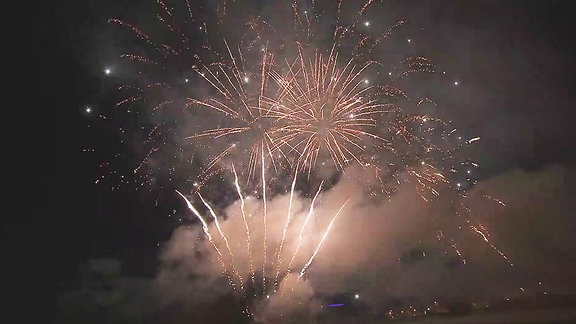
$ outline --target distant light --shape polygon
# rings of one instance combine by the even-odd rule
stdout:
[[[92,108],[89,106],[88,105],[85,109],[86,114],[87,113],[91,113],[92,112]]]
[[[421,161],[421,165],[425,165],[425,162],[423,161]]]
[[[188,83],[189,81],[188,77],[187,79],[186,77],[185,82]]]
[[[270,295],[267,295],[266,298],[269,299],[270,297]]]
[[[470,174],[471,172],[471,170],[468,170],[467,173]]]
[[[428,119],[427,118],[423,118],[423,122],[427,122]]]
[[[367,28],[370,24],[370,21],[365,21],[364,24]]]
[[[458,81],[454,81],[454,85],[457,86],[458,86],[459,82]]]
[[[411,41],[411,39],[406,39],[408,40],[406,41],[410,43]]]
[[[388,73],[390,77],[392,74],[392,72],[391,72]]]
[[[441,72],[444,74],[446,74],[446,71]]]
[[[305,9],[304,14],[307,14],[307,11]]]
[[[110,68],[105,68],[105,69],[104,71],[105,75],[110,75],[112,71],[111,70]]]
[[[246,75],[243,79],[245,83],[248,83],[249,81],[249,79]]]
[[[369,83],[369,80],[368,79],[364,79],[364,83],[367,84]]]
[[[355,294],[354,297],[355,299],[359,299],[359,294]]]
[[[457,187],[461,187],[461,183],[457,183]]]

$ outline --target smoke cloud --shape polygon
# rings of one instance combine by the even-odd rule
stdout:
[[[553,166],[534,172],[514,170],[480,182],[464,198],[441,195],[433,202],[424,201],[413,186],[403,185],[390,200],[372,197],[362,189],[367,171],[353,166],[335,186],[319,195],[310,217],[306,223],[312,198],[295,193],[291,207],[290,223],[285,228],[290,202],[290,193],[275,196],[266,203],[267,221],[264,228],[264,205],[262,200],[246,196],[244,208],[249,227],[251,250],[247,249],[246,233],[240,199],[221,211],[216,211],[221,229],[228,239],[230,252],[213,222],[209,228],[232,279],[237,282],[242,278],[245,287],[250,287],[252,271],[256,273],[253,286],[261,286],[263,263],[268,288],[255,308],[255,317],[265,322],[312,317],[326,301],[327,296],[346,293],[355,294],[369,306],[378,307],[397,299],[436,300],[440,298],[477,299],[518,295],[521,290],[576,292],[576,256],[571,247],[575,246],[572,196],[575,192],[572,180],[576,174],[574,167]],[[162,266],[156,281],[167,304],[184,301],[191,303],[214,301],[232,292],[213,248],[198,226],[177,228],[162,255]],[[348,198],[349,202],[343,209],[306,272],[300,278],[300,272],[314,253],[334,216]],[[471,209],[466,217],[461,212],[461,202]],[[191,199],[194,206],[201,206],[200,199]],[[279,258],[278,250],[284,236],[285,240]],[[264,256],[264,238],[266,234],[266,252]],[[208,212],[203,217],[212,220]]]

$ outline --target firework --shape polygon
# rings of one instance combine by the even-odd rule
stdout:
[[[333,168],[338,175],[344,175],[352,163],[369,172],[370,178],[362,189],[378,199],[392,196],[401,184],[409,183],[415,186],[421,198],[428,203],[446,191],[463,197],[467,193],[452,173],[459,175],[458,151],[481,138],[463,139],[452,125],[426,109],[438,106],[429,98],[412,98],[394,82],[421,72],[434,72],[434,65],[424,56],[410,56],[399,62],[385,63],[377,53],[396,28],[407,24],[403,19],[380,31],[369,21],[361,21],[376,1],[369,0],[361,4],[346,18],[342,0],[335,3],[327,1],[323,6],[333,6],[331,11],[317,9],[320,5],[314,1],[304,10],[296,1],[278,3],[288,8],[290,27],[282,26],[282,19],[267,20],[263,11],[234,18],[230,15],[242,1],[220,3],[214,20],[199,20],[191,3],[186,0],[178,6],[159,0],[156,18],[163,32],[153,33],[117,18],[109,21],[131,31],[143,49],[121,55],[137,69],[138,81],[119,88],[123,96],[117,103],[118,108],[148,107],[153,120],[161,120],[146,129],[144,157],[133,171],[134,175],[143,172],[155,156],[173,156],[172,146],[166,144],[167,133],[178,137],[176,148],[181,153],[187,148],[202,161],[194,170],[201,169],[191,191],[198,197],[210,214],[224,246],[219,246],[210,233],[207,221],[185,196],[178,191],[189,209],[202,224],[203,231],[216,253],[219,264],[233,288],[245,291],[245,282],[237,267],[235,249],[220,226],[217,212],[200,193],[212,182],[221,187],[232,174],[235,193],[240,201],[245,243],[251,281],[255,285],[257,272],[262,274],[262,292],[267,290],[267,269],[271,269],[275,290],[282,275],[291,273],[296,266],[307,225],[312,217],[315,203],[323,188],[324,182],[320,183],[299,231],[288,231],[293,222],[293,202],[300,176],[306,176],[307,185],[311,187],[311,178],[325,169]],[[282,236],[277,246],[269,246],[268,230],[274,220],[269,218],[268,202],[277,193],[270,187],[289,179],[289,200],[281,230]],[[465,206],[456,212],[456,218],[451,225],[458,228],[463,224],[511,264],[507,256],[490,241],[486,228],[472,218]],[[253,238],[255,223],[248,220],[243,189],[252,191],[262,201],[262,241]],[[350,200],[346,200],[331,218],[313,252],[297,273],[301,279],[314,261],[337,219]],[[445,241],[465,263],[463,254],[454,238],[442,234],[437,237]],[[288,234],[297,242],[289,260],[282,259]],[[262,264],[255,264],[255,247],[262,248]],[[175,163],[165,167],[173,171],[176,167],[193,163]],[[267,256],[275,248],[274,258]],[[326,31],[325,25],[335,26]]]

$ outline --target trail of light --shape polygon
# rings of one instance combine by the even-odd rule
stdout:
[[[262,139],[261,156],[261,169],[263,202],[263,232],[264,230],[263,237],[263,262],[262,269],[263,285],[263,289],[265,292],[266,283],[266,279],[265,270],[266,266],[267,244],[267,207],[266,188],[265,171],[264,146],[264,142]]]
[[[136,174],[143,165],[148,159],[152,153],[156,152],[159,149],[157,148],[152,148],[145,157],[133,171],[134,174]]]
[[[142,97],[138,95],[139,96],[132,96],[122,100],[118,102],[117,102],[116,106],[120,106],[129,102],[133,102],[138,101],[142,99]]]
[[[235,177],[235,181],[234,183],[241,202],[241,210],[243,221],[245,226],[246,244],[248,255],[251,279],[254,284],[255,282],[255,271],[252,258],[251,247],[251,240],[249,226],[246,218],[245,207],[245,201],[240,189],[239,183],[238,176],[233,163],[232,163],[232,169]]]
[[[486,194],[482,195],[486,198],[490,199],[498,203],[503,206],[506,206],[506,204],[500,200],[493,197],[489,195]]]
[[[217,156],[209,163],[207,165],[204,170],[204,172],[207,172],[223,158],[229,152],[234,148],[236,147],[236,143],[235,143],[231,145]]]
[[[152,138],[152,136],[159,128],[161,126],[165,123],[164,122],[160,122],[162,123],[157,124],[149,133],[146,140],[142,143],[145,144],[147,144]]]
[[[467,142],[469,144],[474,142],[480,140],[480,137],[476,137],[471,139]]]
[[[305,273],[307,269],[311,264],[315,258],[318,252],[328,235],[335,221],[340,213],[350,200],[350,198],[348,198],[344,204],[343,204],[335,215],[331,220],[327,227],[327,228],[313,254],[308,261],[303,267],[300,272],[298,279],[300,279]]]
[[[191,210],[197,218],[201,221],[203,230],[210,243],[211,243],[214,249],[217,253],[217,258],[222,267],[223,271],[228,277],[229,282],[234,290],[236,290],[235,283],[229,275],[223,260],[223,256],[221,252],[218,248],[213,239],[209,231],[207,222],[205,220],[198,211],[184,195],[177,190],[175,190],[177,194],[181,196],[185,201],[189,210]]]
[[[466,260],[463,256],[456,243],[452,238],[451,241],[451,246],[460,258],[463,264],[466,264]]]
[[[279,246],[277,253],[277,266],[276,273],[274,281],[276,287],[278,278],[280,273],[282,262],[282,255],[281,257],[283,247],[285,240],[288,227],[291,219],[292,205],[295,187],[297,178],[298,170],[298,166],[296,166],[294,170],[293,180],[292,182],[289,201],[289,204],[286,218],[286,222],[283,229],[283,234]]]
[[[509,266],[513,266],[513,264],[506,255],[490,242],[485,234],[476,227],[472,225],[469,225],[471,229],[482,237],[487,244],[503,258],[511,265]]]
[[[238,277],[240,285],[241,290],[243,290],[243,280],[236,268],[234,260],[234,256],[228,240],[226,235],[224,233],[221,228],[216,214],[213,209],[206,201],[199,192],[198,195],[199,197],[203,203],[208,209],[214,220],[214,223],[216,227],[218,232],[224,241],[227,249],[229,253],[231,260],[230,264],[231,262],[232,269],[235,275]]]
[[[157,63],[143,56],[132,54],[121,54],[120,57],[125,58],[127,58],[131,60],[144,63],[157,64]]]
[[[287,270],[289,272],[291,271],[291,267],[298,253],[303,240],[303,236],[304,230],[313,212],[316,199],[321,191],[323,183],[323,181],[322,181],[316,193],[311,202],[308,213],[303,223],[299,233],[298,242],[296,248],[290,261],[288,265]]]

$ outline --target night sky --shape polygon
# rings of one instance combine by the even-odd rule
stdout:
[[[113,131],[89,129],[92,117],[85,113],[86,106],[104,110],[116,103],[114,74],[107,76],[103,70],[115,61],[115,52],[107,19],[132,12],[141,1],[42,1],[29,5],[14,32],[23,33],[18,44],[5,45],[16,55],[18,68],[16,100],[5,103],[5,109],[17,112],[17,118],[5,120],[5,127],[10,127],[8,142],[18,137],[15,153],[5,149],[5,155],[20,171],[7,170],[18,182],[7,188],[19,203],[3,215],[3,268],[9,272],[3,278],[8,281],[11,303],[22,320],[51,318],[55,293],[74,282],[79,265],[85,260],[103,257],[122,259],[124,275],[153,277],[157,269],[158,243],[166,241],[178,224],[176,210],[183,211],[183,204],[172,194],[176,184],[165,179],[158,179],[164,189],[136,190],[128,188],[113,192],[107,187],[93,184],[98,172],[98,164],[117,152],[129,152],[129,144],[120,144]],[[418,22],[423,28],[414,39],[437,65],[460,84],[439,94],[442,104],[452,112],[452,118],[468,135],[482,137],[471,155],[481,166],[478,180],[488,179],[515,169],[534,171],[555,164],[570,167],[576,160],[576,152],[574,127],[576,100],[576,46],[573,40],[576,27],[569,1],[390,1],[390,9],[395,18]],[[127,153],[120,161],[129,169],[138,161]],[[97,152],[82,151],[95,144],[105,149]]]

